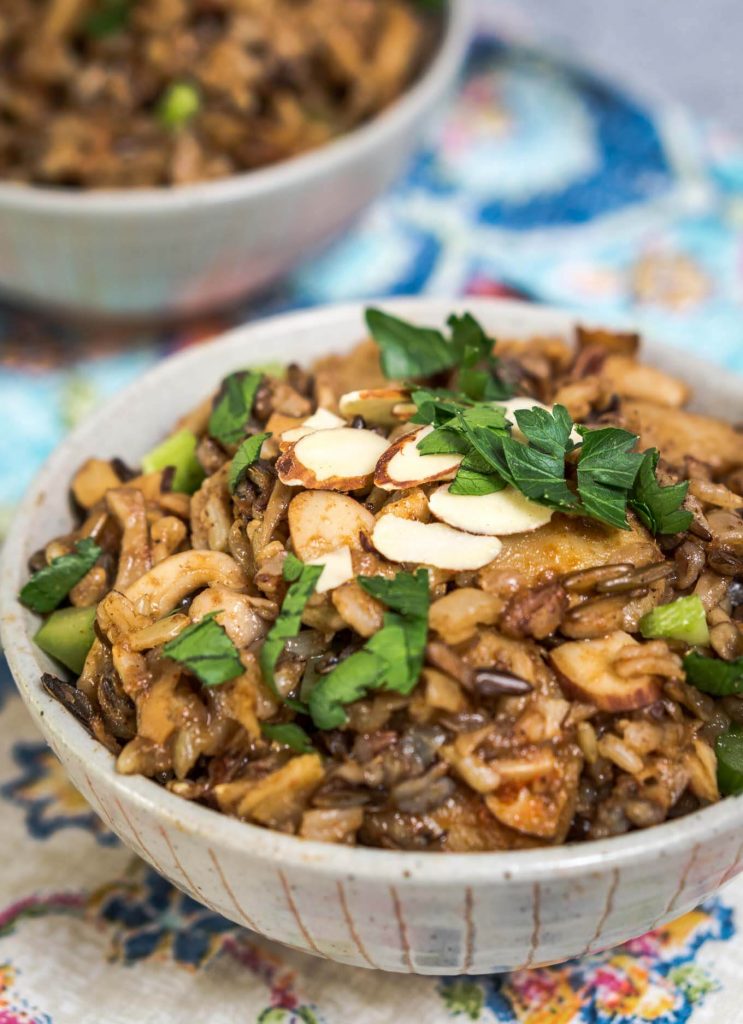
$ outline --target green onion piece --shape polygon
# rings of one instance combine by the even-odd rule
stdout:
[[[262,733],[268,740],[285,745],[297,753],[304,754],[317,752],[305,730],[295,723],[276,724],[262,723],[261,728]]]
[[[197,89],[193,84],[186,82],[177,82],[170,85],[161,98],[158,108],[158,116],[162,124],[167,128],[176,130],[183,127],[199,112],[201,105],[200,95]]]
[[[288,640],[297,636],[301,627],[301,618],[307,602],[315,591],[316,584],[323,570],[322,566],[306,565],[289,552],[284,562],[283,573],[284,579],[291,584],[287,592],[278,616],[265,639],[259,655],[259,661],[264,681],[274,695],[281,700],[274,678],[274,670]],[[290,706],[297,706],[295,701],[283,701]]]
[[[205,477],[204,471],[196,456],[197,438],[191,431],[183,430],[168,438],[142,458],[142,468],[145,473],[155,472],[171,467],[175,469],[171,490],[188,494],[192,494],[199,488]]]
[[[743,658],[739,658],[731,662],[726,662],[721,659],[705,657],[696,652],[692,652],[684,658],[684,666],[687,682],[704,692],[716,696],[723,696],[738,695],[743,693]]]
[[[647,639],[660,638],[679,640],[694,646],[703,646],[709,644],[709,634],[704,607],[698,595],[690,595],[665,605],[660,605],[645,615],[640,621],[639,626],[642,636]]]
[[[57,610],[48,617],[34,636],[34,641],[40,649],[70,669],[77,675],[81,673],[88,653],[95,639],[95,625],[97,606],[83,608],[73,607]]]
[[[716,742],[718,784],[722,795],[738,795],[743,793],[743,728],[734,725],[730,730],[719,737]]]

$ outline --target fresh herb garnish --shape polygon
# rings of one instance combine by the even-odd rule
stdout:
[[[655,535],[680,533],[688,529],[694,519],[692,513],[682,508],[689,486],[687,481],[668,486],[661,486],[656,477],[656,469],[659,459],[659,452],[655,449],[649,449],[644,454],[634,485],[630,500],[630,505],[644,525]]]
[[[116,34],[127,28],[131,6],[131,0],[98,0],[95,8],[85,19],[84,28],[87,35],[95,39],[99,39]]]
[[[271,433],[262,433],[250,437],[241,444],[232,461],[228,478],[229,491],[233,493],[247,471],[259,457],[263,443],[270,437]]]
[[[188,627],[174,639],[165,644],[162,650],[164,655],[182,664],[197,676],[205,686],[216,686],[235,678],[243,673],[244,669],[237,649],[222,626],[215,619],[218,612],[212,612],[196,623]]]
[[[317,752],[305,730],[295,723],[283,723],[279,724],[261,723],[261,732],[267,739],[287,746],[295,752],[301,754],[312,754]]]
[[[714,658],[706,657],[696,652],[692,652],[685,657],[683,661],[687,681],[703,692],[719,697],[743,694],[743,657],[729,662]]]
[[[733,725],[729,731],[718,737],[715,746],[717,758],[717,778],[720,791],[723,795],[740,795],[743,791],[743,728]]]
[[[177,130],[183,127],[199,112],[201,105],[200,93],[194,84],[187,82],[177,82],[170,85],[160,100],[157,111],[160,122],[168,129]]]
[[[209,419],[208,430],[211,436],[225,445],[237,444],[243,439],[246,427],[251,415],[253,403],[262,378],[261,374],[247,371],[232,374],[226,378],[219,393],[215,407]]]
[[[643,616],[639,623],[639,628],[642,636],[649,639],[656,638],[664,638],[682,641],[692,645],[707,645],[710,639],[705,610],[699,595],[689,595],[663,605],[659,605]]]
[[[420,568],[414,575],[402,572],[391,580],[378,577],[359,577],[358,581],[364,590],[387,606],[382,627],[361,649],[348,657],[336,668],[317,682],[310,695],[309,704],[310,713],[316,726],[322,729],[341,727],[348,719],[343,705],[354,702],[373,690],[384,689],[406,694],[411,693],[418,681],[425,649],[428,625],[429,594],[428,571]]]
[[[637,436],[619,428],[607,427],[594,430],[578,426],[578,431],[583,439],[577,469],[578,490],[581,500],[583,513],[619,529],[627,529],[626,510],[628,495],[643,460],[643,455],[632,451],[638,440]]]
[[[476,401],[508,398],[512,390],[500,379],[498,359],[493,355],[494,342],[471,314],[453,315],[447,320],[452,334],[448,339],[437,329],[417,326],[374,308],[366,309],[366,322],[372,336],[379,347],[382,370],[387,378],[400,379],[429,377],[442,372],[455,369],[459,370],[459,390]]]
[[[274,695],[281,699],[274,681],[274,670],[287,641],[297,636],[301,626],[301,617],[307,602],[314,592],[318,580],[323,570],[323,566],[306,565],[289,552],[284,562],[283,571],[284,579],[291,584],[286,594],[279,614],[265,640],[260,652],[259,661],[264,681]],[[294,707],[297,702],[284,701]]]
[[[95,564],[103,550],[89,538],[76,541],[73,552],[55,558],[50,564],[37,571],[21,589],[19,599],[26,607],[38,613],[44,614],[55,610],[73,588],[88,572]]]

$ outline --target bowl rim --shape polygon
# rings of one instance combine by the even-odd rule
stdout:
[[[161,186],[139,189],[113,189],[65,191],[47,186],[16,184],[0,181],[0,208],[32,211],[37,213],[58,214],[130,216],[133,211],[175,213],[187,208],[259,198],[276,191],[301,185],[305,180],[320,177],[329,171],[375,149],[389,135],[418,120],[428,108],[439,100],[458,73],[470,42],[474,17],[474,0],[448,0],[444,16],[445,22],[435,53],[416,80],[397,98],[369,121],[313,150],[258,169],[241,172],[222,179],[179,186]]]
[[[291,312],[246,324],[221,334],[209,343],[170,356],[140,377],[72,431],[45,462],[16,512],[0,558],[0,635],[14,680],[29,710],[55,740],[55,750],[62,747],[116,794],[192,838],[232,852],[292,865],[309,867],[322,874],[443,886],[467,880],[475,884],[540,881],[544,876],[579,877],[589,870],[603,871],[650,859],[661,859],[687,847],[697,847],[721,833],[743,827],[743,797],[731,797],[673,821],[607,839],[525,850],[441,854],[342,846],[306,840],[253,825],[186,800],[143,777],[116,774],[113,756],[62,706],[39,686],[39,664],[29,628],[22,626],[28,612],[17,602],[17,589],[25,574],[26,526],[45,491],[47,473],[69,462],[79,438],[93,430],[105,430],[106,421],[130,408],[144,382],[150,386],[184,374],[208,358],[215,348],[240,348],[297,330],[333,325],[357,332],[362,308],[372,303],[400,316],[440,318],[461,305],[485,319],[492,312],[518,317],[526,331],[566,333],[578,322],[595,318],[567,310],[493,298],[413,298],[371,300]],[[677,362],[682,357],[690,380],[709,378],[714,365],[649,340],[645,348]],[[743,379],[719,367],[719,389],[734,395],[743,387]]]

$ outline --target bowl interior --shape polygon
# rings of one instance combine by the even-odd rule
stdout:
[[[288,315],[234,330],[215,341],[166,360],[76,429],[44,466],[17,513],[4,549],[0,580],[0,619],[4,646],[14,677],[30,710],[56,749],[63,747],[85,763],[90,773],[101,773],[154,814],[180,821],[179,827],[234,849],[246,847],[286,862],[314,862],[320,870],[347,870],[352,859],[354,873],[394,877],[410,867],[430,883],[461,877],[536,877],[548,870],[580,874],[589,863],[619,862],[688,842],[689,833],[711,834],[734,819],[743,826],[743,798],[730,799],[676,821],[605,841],[533,851],[435,856],[313,843],[245,824],[178,798],[147,779],[115,775],[113,759],[38,683],[42,671],[60,672],[31,642],[38,620],[16,601],[30,555],[50,538],[69,529],[72,520],[66,497],[70,480],[77,466],[88,456],[115,457],[134,463],[169,432],[177,418],[204,398],[228,372],[275,360],[309,363],[315,356],[348,349],[365,335],[362,305],[351,305]],[[568,312],[503,301],[406,299],[380,303],[392,313],[438,328],[453,310],[472,312],[495,337],[572,336],[576,318]],[[741,378],[650,341],[644,349],[647,361],[686,378],[696,390],[694,406],[731,419],[740,415]]]

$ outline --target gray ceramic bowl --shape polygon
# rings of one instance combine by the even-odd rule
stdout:
[[[316,310],[243,327],[210,344],[169,359],[105,406],[67,439],[45,466],[20,509],[8,537],[0,572],[2,637],[16,683],[34,719],[83,795],[123,841],[181,888],[225,916],[291,946],[348,964],[424,974],[486,973],[561,961],[620,943],[689,910],[743,868],[743,798],[730,799],[679,820],[609,840],[529,851],[473,854],[421,854],[318,844],[252,826],[180,799],[147,779],[116,775],[113,759],[39,684],[40,673],[57,669],[31,642],[37,619],[15,601],[27,573],[26,560],[43,542],[71,525],[66,495],[72,472],[86,456],[120,456],[132,462],[166,434],[178,416],[198,402],[226,373],[272,357],[300,361],[347,348],[365,334],[360,305]],[[469,308],[495,336],[571,335],[575,319],[565,312],[489,300],[419,300],[383,304],[403,316],[438,327],[453,308]],[[731,418],[740,415],[741,379],[650,342],[645,349],[648,361],[687,378],[697,391],[697,406]]]
[[[314,151],[273,166],[218,181],[176,188],[83,192],[72,192],[0,183],[0,291],[27,302],[78,314],[114,317],[156,317],[189,314],[222,305],[257,291],[283,275],[309,252],[336,236],[399,175],[418,143],[432,113],[454,83],[469,42],[472,0],[451,0],[440,47],[418,81],[397,101],[367,124]]]

